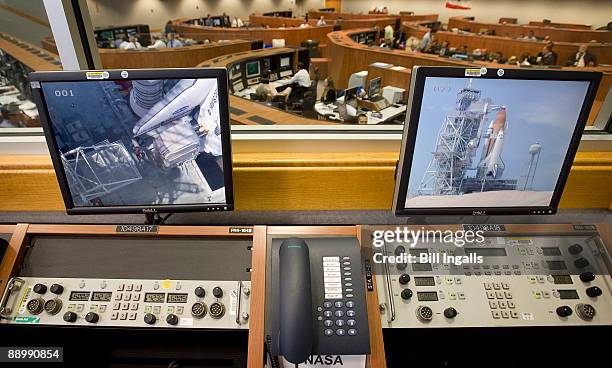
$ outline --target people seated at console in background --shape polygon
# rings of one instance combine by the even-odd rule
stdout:
[[[167,21],[164,27],[164,34],[174,33],[175,32],[174,28],[172,24],[172,21],[168,20],[170,21]]]
[[[529,53],[525,52],[521,54],[520,58],[517,59],[517,65],[520,66],[531,66],[530,60],[529,62],[530,57]]]
[[[450,54],[450,45],[448,41],[443,41],[440,46],[439,51],[438,49],[438,54],[443,57],[451,55]]]
[[[386,46],[386,47],[391,48],[393,44],[394,35],[394,31],[393,26],[389,25],[385,26],[384,31],[384,42]]]
[[[121,45],[124,41],[123,37],[118,37],[120,38],[116,38],[113,42],[113,44],[112,46],[117,49],[121,48]]]
[[[311,27],[310,26],[308,22],[308,20],[309,19],[305,18],[303,23],[299,25],[301,26],[298,27],[303,28]]]
[[[326,20],[325,22],[324,16],[320,16],[320,17],[316,24],[318,26],[325,26],[326,24]]]
[[[175,33],[168,33],[167,36],[167,41],[168,39],[166,46],[169,48],[175,48],[182,47],[183,45],[183,43],[177,39],[176,40],[177,36]]]
[[[153,42],[151,45],[147,46],[150,49],[155,49],[166,48],[166,43],[162,40],[160,36],[154,35],[152,37]]]
[[[287,85],[292,87],[292,90],[290,94],[290,98],[294,99],[298,99],[303,97],[304,93],[310,88],[311,82],[309,72],[303,62],[298,62],[298,71],[292,77],[278,81],[282,85]]]
[[[577,53],[570,55],[566,63],[567,66],[584,67],[597,66],[597,60],[595,56],[588,51],[588,45],[581,44]]]
[[[333,29],[333,31],[338,31],[342,29],[342,24],[341,26],[342,18],[343,17],[338,17],[338,18],[334,20]]]
[[[360,125],[367,125],[368,123],[368,118],[366,114],[364,113],[359,113],[357,117],[357,124]]]
[[[124,36],[123,40],[122,44],[121,42],[120,48],[124,50],[138,49],[142,48],[141,44],[138,41],[135,36],[130,36],[127,40]]]
[[[244,26],[244,24],[241,18],[238,17],[234,17],[231,22],[231,27],[234,28],[240,28]]]
[[[438,31],[435,29],[430,29],[423,37],[421,40],[419,45],[418,50],[422,52],[428,52],[431,45],[435,38],[435,33]]]
[[[331,103],[335,102],[338,97],[337,92],[335,89],[334,83],[332,79],[329,77],[324,80],[323,84],[324,88],[321,97],[321,102],[327,103]]]
[[[539,65],[556,65],[557,63],[557,55],[553,50],[554,45],[552,42],[548,42],[543,48],[541,52],[537,54],[537,58],[536,60]]]
[[[610,31],[612,32],[612,22],[610,22],[605,26],[604,26],[597,28],[597,30],[601,30]]]
[[[531,29],[526,37],[525,35],[523,38],[523,39],[527,40],[531,40],[533,41],[537,40],[537,39],[533,31]]]
[[[552,41],[550,36],[549,35],[545,35],[544,40],[543,38],[543,42],[547,43]]]
[[[302,115],[307,118],[316,119],[317,115],[315,108],[316,98],[315,93],[310,90],[306,90],[303,95],[302,106]]]
[[[401,30],[397,30],[394,35],[393,44],[392,48],[395,49],[405,49],[406,45],[406,33]]]
[[[286,101],[292,90],[291,86],[286,88],[281,92],[278,92],[270,83],[270,71],[268,70],[263,71],[260,79],[260,83],[256,89],[255,93],[259,96],[262,101],[271,101],[274,97],[279,96],[284,96],[283,100]]]
[[[213,20],[211,14],[207,14],[207,16],[205,20],[204,21],[204,25],[210,27],[214,26],[213,25]]]

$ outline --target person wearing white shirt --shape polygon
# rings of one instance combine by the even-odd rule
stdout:
[[[167,46],[169,48],[175,48],[182,47],[183,45],[181,41],[175,39],[175,34],[173,33],[171,33],[167,35],[168,39]]]
[[[326,24],[324,17],[325,16],[321,16],[317,22],[316,25],[319,26],[325,26]]]
[[[155,49],[166,48],[166,45],[164,41],[158,36],[153,36],[154,43],[148,46],[149,49]]]
[[[131,36],[129,39],[129,41],[125,41],[121,43],[121,47],[120,48],[125,50],[136,49],[141,48],[142,47],[140,43],[137,41],[135,37]]]
[[[299,98],[310,88],[311,82],[309,73],[304,64],[301,61],[298,65],[298,71],[291,78],[278,81],[282,85],[293,85],[291,95]]]
[[[306,18],[302,24],[301,23],[299,27],[302,28],[306,28],[311,26],[308,24],[308,20]]]
[[[391,25],[387,25],[384,29],[384,42],[389,48],[392,44],[393,40],[394,30],[392,26]]]

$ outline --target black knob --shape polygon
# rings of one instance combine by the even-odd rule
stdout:
[[[581,281],[586,282],[590,282],[594,280],[595,279],[595,275],[591,272],[587,272],[589,271],[581,273],[579,277],[580,277]]]
[[[583,251],[583,247],[579,244],[576,243],[568,247],[568,250],[570,254],[576,255],[582,252]]]
[[[561,317],[567,317],[571,315],[572,315],[573,312],[571,307],[567,306],[561,306],[556,309],[556,311],[557,315]]]
[[[574,265],[578,268],[584,268],[588,266],[589,264],[589,262],[586,258],[582,257],[580,258],[579,258],[574,261]]]
[[[47,289],[46,285],[39,283],[38,283],[33,287],[33,291],[38,294],[45,294],[47,290]]]
[[[409,289],[403,289],[401,293],[401,297],[402,299],[407,300],[411,298],[413,294],[413,292]]]
[[[200,286],[198,286],[197,288],[196,286],[195,292],[194,290],[196,296],[202,298],[204,297],[206,293],[204,288]]]
[[[405,285],[409,282],[411,278],[410,277],[409,275],[404,273],[405,274],[400,275],[399,280],[398,280],[400,284]]]
[[[401,271],[402,270],[406,269],[407,267],[407,263],[396,263],[396,268]]]
[[[446,318],[451,319],[455,318],[457,315],[458,314],[456,309],[452,307],[449,307],[445,309],[443,313]]]
[[[65,322],[69,322],[71,323],[76,322],[77,318],[77,314],[73,312],[69,311],[63,315],[63,319]]]
[[[595,286],[594,286],[586,289],[586,294],[590,297],[597,297],[601,295],[602,295],[602,291],[599,287]]]
[[[406,252],[405,247],[401,245],[400,245],[396,247],[394,253],[396,256],[400,256],[402,254]]]
[[[223,295],[223,290],[219,287],[214,287],[213,289],[213,293],[214,297],[219,298],[221,298]]]
[[[166,322],[171,325],[177,325],[179,321],[179,318],[174,314],[169,314],[166,319]]]
[[[99,316],[97,313],[93,312],[90,312],[86,314],[85,319],[87,322],[92,323],[97,323],[99,320]]]
[[[156,316],[150,313],[146,313],[144,317],[144,322],[147,324],[151,325],[155,324],[156,320]]]
[[[62,294],[64,290],[64,288],[62,285],[58,284],[52,284],[50,288],[50,292],[58,295]]]

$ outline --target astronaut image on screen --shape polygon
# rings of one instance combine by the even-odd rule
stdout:
[[[226,203],[224,182],[217,78],[201,79],[133,80],[61,82],[41,83],[65,173],[75,207],[90,206],[110,206]]]
[[[427,77],[425,84],[405,207],[413,208],[549,206],[589,85],[588,82],[575,81],[479,79],[439,77]]]

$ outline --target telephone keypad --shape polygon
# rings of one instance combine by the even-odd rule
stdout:
[[[323,324],[325,328],[322,333],[326,336],[357,336],[357,331],[356,327],[357,323],[355,318],[356,314],[354,310],[356,303],[352,300],[346,300],[353,297],[352,271],[350,257],[346,256],[340,257],[333,257],[323,257],[324,284],[325,298],[330,300],[325,300],[320,307],[316,307],[318,312],[323,311],[323,316],[318,320],[323,320]],[[342,273],[342,279],[336,278]],[[345,331],[344,326],[350,327]],[[346,316],[351,319],[345,320]],[[330,328],[336,326],[335,330]]]

